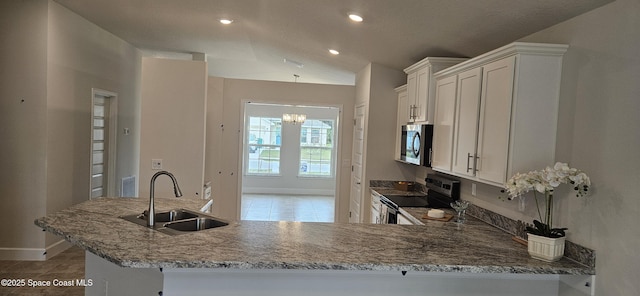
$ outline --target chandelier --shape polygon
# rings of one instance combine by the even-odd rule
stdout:
[[[306,115],[304,114],[292,114],[286,113],[282,115],[282,120],[284,123],[299,124],[297,123],[302,124],[304,123],[306,119]]]

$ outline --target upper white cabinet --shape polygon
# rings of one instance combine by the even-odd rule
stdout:
[[[438,110],[435,117],[434,136],[434,159],[439,161],[437,166],[433,166],[435,170],[493,185],[502,186],[511,175],[517,172],[524,172],[553,164],[555,160],[555,145],[562,61],[562,57],[568,45],[525,43],[516,42],[447,69],[435,74],[437,89],[436,102]],[[451,96],[455,96],[453,111],[451,109]],[[447,119],[453,116],[453,127]],[[447,143],[437,143],[440,139]],[[442,104],[448,107],[438,107]],[[453,128],[453,134],[449,132]]]
[[[428,57],[405,69],[404,71],[407,75],[407,105],[403,107],[399,106],[399,114],[402,113],[402,118],[406,119],[405,123],[423,123],[432,122],[434,118],[435,90],[435,81],[432,75],[436,72],[459,63],[466,60],[461,58],[452,58]]]
[[[408,101],[407,86],[406,84],[399,87],[395,88],[395,90],[398,96],[397,122],[396,127],[396,135],[395,159],[398,160],[400,156],[401,148],[400,144],[401,136],[401,127],[409,121],[408,113],[406,111],[408,107]]]
[[[438,169],[444,171],[451,171],[451,158],[454,128],[454,121],[456,101],[456,93],[457,77],[454,75],[446,78],[437,79],[436,86],[434,124],[432,164],[432,169]]]

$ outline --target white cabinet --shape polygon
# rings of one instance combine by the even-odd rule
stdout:
[[[401,146],[400,142],[401,140],[401,131],[402,125],[406,124],[409,120],[408,113],[406,112],[408,108],[408,103],[407,84],[401,86],[394,89],[398,96],[398,102],[397,117],[396,130],[395,151],[395,155],[394,159],[398,160],[400,159],[401,151],[400,152]]]
[[[457,75],[457,92],[456,111],[452,160],[452,171],[459,174],[471,176],[475,175],[474,165],[476,161],[477,130],[478,124],[481,95],[482,68],[471,69]]]
[[[434,124],[433,145],[432,168],[444,171],[451,171],[451,159],[454,128],[454,121],[456,101],[456,94],[457,76],[454,75],[449,77],[438,79],[436,83],[436,87]]]
[[[408,225],[415,225],[411,221],[402,214],[400,213],[398,213],[397,216],[397,224]]]
[[[372,204],[371,211],[371,219],[370,223],[375,224],[383,224],[381,215],[382,211],[382,206],[383,206],[380,200],[380,199],[381,198],[374,194],[371,194],[371,206]]]
[[[447,69],[435,74],[437,90],[436,101],[438,112],[442,109],[443,114],[437,113],[434,129],[434,158],[439,165],[433,165],[434,170],[501,187],[511,175],[517,172],[524,172],[553,164],[555,160],[555,144],[562,61],[562,57],[568,45],[526,43],[516,42]],[[453,136],[449,139],[450,122],[442,119],[447,118],[453,114]],[[452,96],[455,96],[454,111],[450,110]],[[439,139],[447,143],[438,143]],[[453,95],[452,86],[456,91]]]
[[[434,73],[441,70],[466,60],[459,58],[450,58],[428,57],[409,67],[404,70],[407,75],[407,105],[403,106],[399,106],[399,113],[403,114],[402,118],[408,120],[404,123],[423,123],[432,122],[434,118],[435,90],[435,80],[433,76]]]
[[[512,56],[486,65],[482,69],[482,90],[477,142],[476,159],[474,169],[477,177],[482,180],[504,184],[509,177],[507,173],[511,119],[513,118],[516,124],[537,124],[534,122],[524,123],[516,113],[511,114],[511,104],[513,103],[514,71],[516,57]],[[552,99],[555,103],[547,109],[531,109],[532,112],[557,112],[558,104],[558,94],[554,94]],[[518,158],[514,161],[521,161],[529,158],[525,150],[519,150],[516,154]],[[555,119],[554,124],[547,132],[555,136]],[[542,149],[548,149],[555,150],[555,139],[552,139],[553,147],[538,147]],[[538,136],[530,132],[525,129],[520,129],[533,138]],[[545,165],[550,165],[554,162],[551,158]],[[549,69],[553,71],[558,69]]]

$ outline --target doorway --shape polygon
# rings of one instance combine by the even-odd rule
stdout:
[[[92,89],[91,127],[90,186],[90,199],[107,196],[115,196],[115,174],[116,152],[117,112],[117,94],[113,92],[97,89]]]
[[[328,106],[300,106],[246,102],[244,106],[243,155],[242,177],[241,220],[322,222],[333,222],[335,218],[337,155],[340,108]]]

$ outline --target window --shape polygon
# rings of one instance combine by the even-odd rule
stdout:
[[[333,149],[334,120],[321,120],[309,119],[301,126],[300,149],[300,163],[299,176],[322,177],[332,177]]]
[[[282,127],[281,118],[259,117],[254,117],[250,116],[247,137],[248,160],[247,169],[247,174],[256,175],[280,175],[280,154],[282,131]]]

